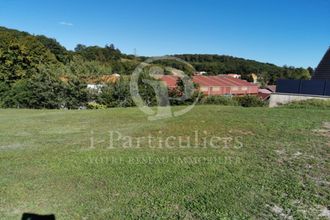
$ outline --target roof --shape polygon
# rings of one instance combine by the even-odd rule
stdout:
[[[248,86],[246,87],[253,86],[257,86],[244,80],[239,79],[227,76],[209,76],[195,75],[197,76],[193,76],[193,82],[198,84],[201,86],[208,86],[206,87],[215,86],[223,87],[242,86]],[[165,82],[168,87],[176,87],[176,85],[178,78],[177,76],[169,75],[165,75],[160,79]]]
[[[269,98],[272,93],[272,92],[267,89],[258,89],[258,95],[261,99],[265,100]]]
[[[167,87],[171,88],[175,88],[177,85],[177,81],[179,77],[171,75],[165,75],[160,78],[167,86]]]
[[[330,46],[329,48],[323,57],[315,71],[313,77],[312,75],[312,80],[330,80]]]
[[[234,86],[255,86],[255,85],[244,80],[239,79],[231,77],[225,76],[194,76],[193,79],[194,82],[199,84],[201,86],[220,86],[224,87],[229,86],[229,87]]]
[[[267,89],[258,89],[258,92],[261,93],[268,94],[272,94],[272,92]]]
[[[265,88],[272,92],[276,92],[276,85],[269,85]]]

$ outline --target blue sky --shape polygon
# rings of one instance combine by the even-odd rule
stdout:
[[[103,46],[108,43],[112,43],[124,52],[131,54],[136,50],[138,55],[157,56],[161,55],[186,53],[223,54],[272,63],[279,65],[290,65],[298,67],[316,66],[330,45],[330,0],[199,0],[118,0],[114,1],[108,0],[81,1],[75,0],[0,0],[0,25],[26,31],[35,34],[43,34],[55,38],[68,49],[73,49],[77,43]]]

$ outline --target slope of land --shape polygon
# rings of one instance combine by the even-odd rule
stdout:
[[[325,217],[329,212],[329,136],[320,131],[324,130],[330,121],[329,110],[279,108],[275,109],[210,106],[196,106],[193,110],[181,117],[151,122],[136,108],[100,110],[94,111],[26,110],[0,110],[0,219],[19,219],[23,212],[54,213],[58,219],[83,219],[190,218],[199,219],[240,218],[292,218],[297,219],[308,218],[312,219]],[[116,139],[113,145],[109,145],[110,131],[132,138],[132,144],[126,141]],[[216,148],[203,144],[205,139],[208,144],[211,137],[221,137],[214,140]],[[163,144],[170,135],[175,138],[168,149]],[[146,138],[137,143],[137,138],[150,136],[155,138],[150,146]],[[193,147],[181,147],[194,140],[196,131],[199,135]],[[182,138],[181,143],[174,141]]]
[[[74,75],[78,76],[85,75],[109,74],[112,72],[126,75],[130,75],[138,64],[149,57],[136,57],[133,55],[128,55],[123,53],[111,43],[103,47],[99,46],[87,46],[82,44],[78,44],[74,51],[69,51],[54,39],[40,35],[32,35],[26,32],[0,27],[0,68],[1,74],[6,74],[8,67],[4,64],[13,63],[16,65],[10,69],[15,72],[24,70],[26,71],[35,68],[37,64],[50,65],[56,65],[57,72],[62,75]],[[258,74],[260,82],[274,84],[278,78],[287,78],[298,79],[310,77],[310,73],[305,68],[286,67],[288,66],[281,67],[271,64],[226,55],[206,54],[183,54],[174,56],[182,59],[191,64],[198,71],[205,71],[210,75],[233,73],[242,74],[242,78],[250,80],[251,73]],[[165,64],[172,67],[182,67],[182,63],[170,62],[160,62],[160,64]]]

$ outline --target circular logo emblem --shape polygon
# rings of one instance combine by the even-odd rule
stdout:
[[[162,57],[152,57],[139,64],[132,74],[130,84],[130,93],[133,100],[137,107],[148,116],[148,120],[156,120],[180,116],[190,111],[198,101],[201,94],[198,89],[195,88],[192,78],[181,69],[189,70],[192,73],[196,72],[193,66],[184,60],[171,56],[164,56]],[[153,89],[153,93],[142,96],[140,90],[146,86]],[[185,108],[177,108],[173,111],[170,103],[175,103],[180,104],[184,104]],[[151,107],[149,101],[151,98],[155,98],[157,102],[156,107]],[[152,95],[156,97],[147,97]],[[173,68],[173,66],[181,68]],[[171,75],[164,75],[169,73]]]

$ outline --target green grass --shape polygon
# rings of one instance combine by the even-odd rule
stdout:
[[[330,140],[326,132],[318,132],[324,122],[330,122],[329,110],[276,108],[275,109],[214,106],[197,106],[190,112],[180,117],[156,121],[148,121],[145,115],[136,108],[84,111],[34,110],[0,110],[0,219],[19,219],[23,212],[33,212],[41,214],[54,213],[58,219],[157,219],[162,218],[211,219],[280,218],[309,219],[322,218],[318,215],[329,206],[329,169]],[[149,135],[162,141],[169,136],[182,137],[183,143],[188,143],[188,137],[194,137],[194,131],[199,131],[198,147],[180,148],[178,143],[174,143],[172,148],[157,148],[156,142],[150,148],[147,139],[141,139],[140,148],[123,148],[123,142],[117,141],[114,149],[106,149],[109,145],[109,131],[117,131],[124,135],[137,138]],[[204,139],[214,136],[233,139],[226,148],[221,140],[216,148],[202,144]],[[89,149],[91,136],[95,139],[94,149]],[[244,145],[239,148],[234,146],[240,142]]]

